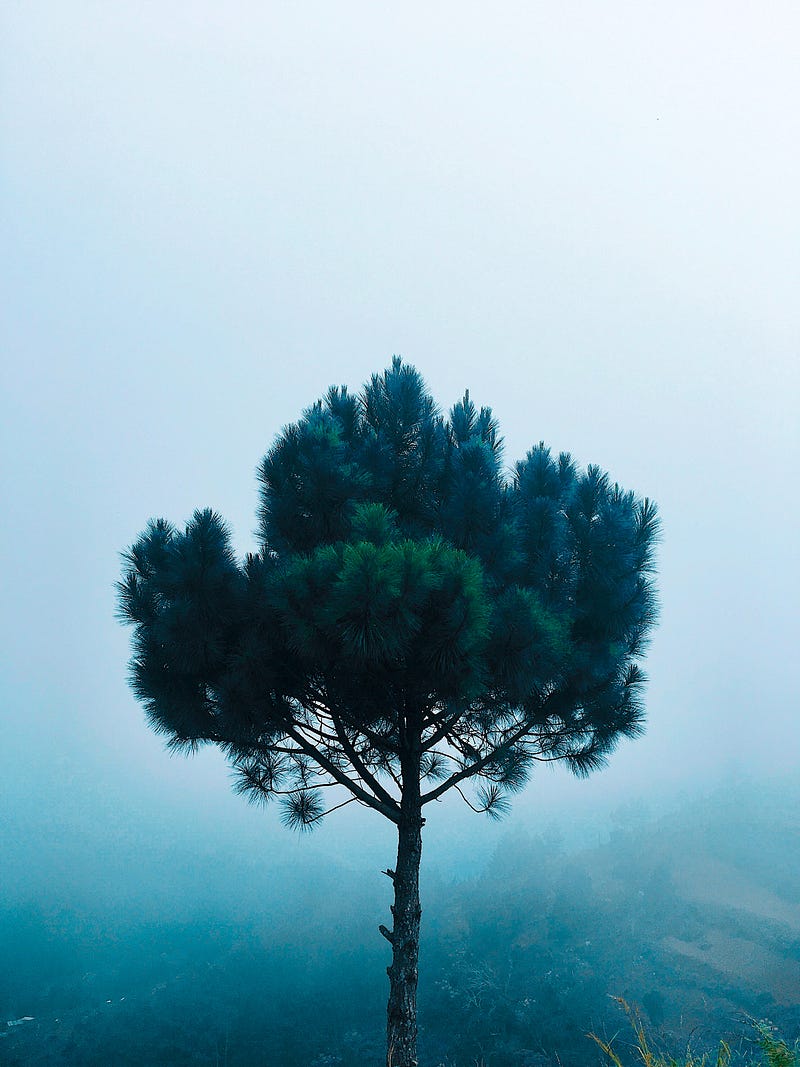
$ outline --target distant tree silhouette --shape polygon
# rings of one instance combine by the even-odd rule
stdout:
[[[206,743],[218,744],[233,765],[237,791],[258,802],[278,798],[288,827],[311,828],[332,810],[354,802],[372,808],[398,827],[391,928],[379,928],[392,947],[387,1038],[391,1067],[417,1064],[416,1002],[420,911],[418,884],[425,807],[455,789],[476,812],[500,815],[538,763],[563,760],[580,776],[602,765],[620,737],[639,734],[642,722],[640,657],[654,621],[653,548],[659,526],[654,505],[618,488],[597,466],[580,473],[567,453],[556,457],[541,443],[510,471],[502,467],[502,438],[489,408],[476,409],[468,394],[443,418],[416,370],[396,357],[388,370],[373,376],[358,396],[336,387],[281,433],[260,466],[260,551],[237,562],[225,523],[211,510],[197,511],[182,532],[158,518],[125,554],[124,575],[118,587],[120,617],[135,626],[130,680],[151,724],[173,748],[189,752]]]

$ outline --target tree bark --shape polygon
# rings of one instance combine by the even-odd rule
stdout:
[[[419,896],[419,875],[422,847],[422,825],[419,780],[419,773],[404,778],[400,820],[398,824],[398,847],[396,870],[390,873],[394,881],[393,931],[383,931],[392,945],[392,962],[387,971],[390,981],[390,989],[387,1012],[387,1067],[417,1067],[417,995],[419,939],[421,912]]]

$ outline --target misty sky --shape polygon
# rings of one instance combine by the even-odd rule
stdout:
[[[119,555],[153,515],[183,522],[195,507],[214,506],[232,523],[239,551],[255,548],[255,466],[278,430],[335,382],[357,388],[397,352],[417,366],[444,408],[469,391],[499,417],[510,464],[541,439],[660,503],[665,531],[659,559],[663,618],[648,658],[648,734],[620,748],[606,771],[581,784],[558,772],[536,779],[514,806],[519,819],[566,806],[579,820],[610,798],[632,800],[741,773],[785,775],[800,765],[797,682],[800,269],[800,15],[794,3],[415,4],[5,3],[0,18],[0,121],[2,420],[0,619],[0,798],[15,846],[29,825],[52,834],[103,833],[138,820],[178,836],[189,824],[278,827],[230,796],[226,768],[213,752],[188,763],[166,755],[125,685],[129,634],[113,621]],[[349,810],[318,833],[333,838],[350,819]],[[469,833],[497,832],[479,819]]]

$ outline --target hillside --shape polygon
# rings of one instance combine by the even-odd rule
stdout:
[[[658,1045],[673,1050],[714,1048],[723,1035],[737,1052],[748,1053],[752,1036],[749,1017],[771,1019],[789,1039],[800,1034],[800,857],[796,804],[745,787],[684,806],[672,814],[649,822],[626,814],[598,847],[568,853],[553,836],[509,832],[480,876],[459,883],[441,874],[427,883],[421,1000],[421,1054],[424,1065],[471,1065],[482,1059],[488,1067],[585,1067],[602,1059],[585,1034],[620,1035],[622,1057],[628,1037],[614,995],[639,1004]],[[316,881],[246,914],[225,915],[224,901],[182,922],[65,911],[55,905],[0,913],[0,952],[7,962],[0,991],[4,1019],[34,1018],[0,1030],[0,1059],[9,1065],[82,1064],[284,1064],[288,1067],[360,1067],[382,1060],[385,950],[374,928],[379,915],[369,889],[352,885],[352,872],[329,870]]]

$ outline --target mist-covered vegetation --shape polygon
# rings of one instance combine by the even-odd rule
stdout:
[[[768,1019],[790,1048],[800,1031],[800,862],[797,791],[731,786],[665,814],[647,817],[635,805],[622,808],[595,843],[574,848],[569,828],[516,829],[513,820],[491,858],[478,873],[438,868],[423,883],[424,926],[420,994],[420,1056],[424,1066],[579,1067],[611,1061],[586,1035],[593,1031],[625,1064],[642,1061],[615,995],[639,1005],[651,1049],[678,1062],[715,1062],[723,1039],[734,1063],[761,1062],[754,1020]],[[387,891],[378,871],[358,872],[343,862],[292,869],[283,859],[257,866],[250,857],[232,854],[202,859],[203,891],[187,895],[187,873],[177,870],[170,884],[153,883],[162,867],[144,850],[136,893],[117,901],[91,892],[92,878],[66,901],[55,880],[48,890],[4,905],[0,917],[0,1020],[32,1019],[0,1029],[0,1062],[11,1064],[200,1064],[362,1067],[382,1062],[387,949],[377,930]]]

